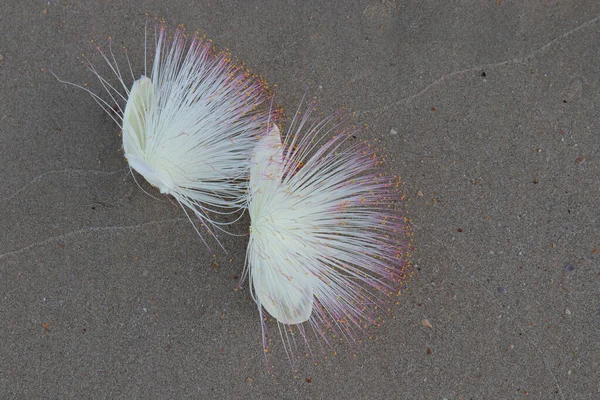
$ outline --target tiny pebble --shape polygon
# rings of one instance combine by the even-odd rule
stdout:
[[[398,132],[395,128],[391,128],[390,133],[391,135],[395,135],[399,133]]]
[[[422,319],[421,322],[421,323],[423,326],[431,329],[432,327],[431,323],[426,319]]]
[[[568,272],[574,271],[575,268],[574,267],[572,264],[566,264],[564,268],[565,270],[566,271],[570,271]]]
[[[567,308],[565,310],[565,314],[567,315],[571,315],[571,311]]]
[[[0,62],[3,62],[4,61],[4,57],[1,53],[0,55]]]
[[[418,198],[419,197],[423,197],[423,193],[420,189],[417,193]]]
[[[508,293],[507,292],[507,289],[504,287],[498,287],[497,289],[499,293],[504,294]]]

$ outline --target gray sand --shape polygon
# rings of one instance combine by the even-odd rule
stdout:
[[[0,8],[0,398],[141,398],[212,398],[567,399],[591,399],[600,397],[600,266],[599,184],[600,180],[600,1],[387,1],[285,2],[155,1],[27,1],[5,0]],[[391,168],[405,179],[417,247],[414,278],[384,327],[369,330],[361,347],[341,346],[337,356],[316,353],[317,364],[301,355],[294,372],[277,342],[269,358],[272,374],[265,368],[258,315],[247,290],[233,291],[243,264],[246,237],[223,237],[228,254],[208,251],[178,208],[145,184],[160,202],[144,194],[128,174],[116,126],[85,92],[60,84],[43,67],[75,83],[93,82],[93,76],[80,65],[82,52],[105,71],[91,40],[105,47],[111,35],[122,63],[121,45],[127,46],[134,71],[142,73],[145,12],[208,35],[220,49],[227,49],[278,88],[277,102],[293,111],[307,88],[327,114],[343,106],[356,114],[357,122],[368,125],[364,138],[378,138],[390,157]],[[247,231],[247,219],[235,232]]]

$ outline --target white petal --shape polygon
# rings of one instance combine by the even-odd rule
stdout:
[[[162,171],[155,165],[150,165],[144,157],[144,153],[146,142],[146,121],[153,107],[154,95],[153,82],[148,78],[143,75],[140,79],[135,81],[132,87],[125,109],[123,119],[123,144],[126,157],[130,166],[143,176],[152,185],[158,188],[162,194],[169,193],[174,194],[176,187],[172,178]]]
[[[151,109],[153,104],[154,90],[152,81],[143,75],[140,79],[135,81],[130,92],[123,116],[123,145],[126,154],[138,154],[142,153],[145,146],[145,141],[146,135],[145,131],[146,127],[146,116]]]
[[[283,149],[279,129],[274,125],[261,139],[256,147],[251,160],[250,195],[249,211],[252,221],[252,237],[249,246],[249,258],[251,282],[257,303],[265,308],[269,314],[283,324],[297,324],[307,321],[311,316],[314,300],[313,292],[314,276],[303,266],[301,261],[290,262],[286,257],[298,249],[301,253],[304,249],[300,241],[293,237],[286,237],[285,228],[279,225],[289,214],[289,210],[277,208],[281,202],[279,198],[282,194],[283,158]]]
[[[314,278],[305,271],[295,270],[289,263],[284,260],[280,263],[274,264],[272,260],[260,261],[256,259],[252,263],[252,281],[255,296],[260,306],[264,307],[268,313],[282,323],[287,324],[298,324],[307,321],[310,317],[312,312],[314,299],[311,281]]]

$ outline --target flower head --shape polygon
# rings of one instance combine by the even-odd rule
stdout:
[[[207,229],[212,233],[226,223],[218,222],[208,214],[233,214],[244,207],[250,156],[269,119],[269,113],[258,112],[258,107],[266,98],[264,82],[234,64],[227,53],[217,53],[210,42],[196,35],[187,36],[181,26],[176,30],[172,39],[168,39],[166,27],[162,23],[158,29],[155,54],[150,76],[142,75],[137,81],[131,71],[133,83],[130,91],[110,49],[112,60],[100,51],[119,81],[122,89],[117,89],[98,73],[92,65],[88,64],[110,96],[110,100],[106,100],[86,89],[121,127],[124,153],[129,165],[162,193],[171,195],[183,208],[191,210]],[[119,104],[125,102],[124,110]],[[111,100],[117,106],[111,107]]]
[[[399,191],[400,178],[388,178],[379,171],[382,161],[374,149],[365,143],[351,144],[353,133],[336,132],[335,116],[320,120],[310,117],[312,108],[302,116],[297,114],[283,144],[278,128],[274,125],[258,144],[252,156],[248,206],[251,219],[251,230],[246,269],[249,278],[252,296],[262,314],[263,308],[282,325],[297,325],[304,337],[302,324],[307,322],[325,341],[329,330],[354,340],[354,332],[370,324],[378,324],[378,309],[398,293],[398,287],[407,275],[410,227],[407,219],[397,207],[404,200]]]

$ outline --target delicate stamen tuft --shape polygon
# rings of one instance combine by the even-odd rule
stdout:
[[[403,201],[400,178],[389,178],[380,172],[382,160],[378,150],[368,143],[353,144],[355,131],[342,130],[338,115],[322,119],[313,118],[314,104],[305,112],[295,114],[283,144],[278,128],[274,125],[257,145],[252,156],[248,206],[251,219],[251,232],[244,275],[248,274],[252,296],[262,314],[263,308],[280,323],[288,327],[281,330],[286,351],[290,349],[294,335],[290,325],[294,325],[302,337],[307,339],[302,323],[308,323],[328,344],[331,337],[357,342],[355,333],[370,325],[382,325],[380,311],[388,309],[386,304],[399,293],[399,287],[407,278],[409,264],[410,234],[409,222],[397,205]]]
[[[91,63],[87,66],[96,76],[108,95],[108,99],[104,99],[85,87],[76,85],[91,94],[96,101],[121,127],[125,154],[129,165],[163,193],[173,196],[182,207],[190,209],[212,235],[233,222],[220,222],[216,215],[238,214],[245,208],[250,156],[260,136],[272,118],[269,111],[262,111],[258,108],[268,97],[265,82],[234,63],[228,53],[216,51],[210,41],[197,35],[187,35],[181,25],[169,39],[165,25],[160,23],[156,36],[156,49],[149,77],[143,75],[131,85],[126,82],[117,63],[110,44],[108,56],[97,48],[122,87],[116,87],[98,73]],[[127,57],[128,69],[133,77],[131,65]],[[123,110],[121,100],[127,100]]]

